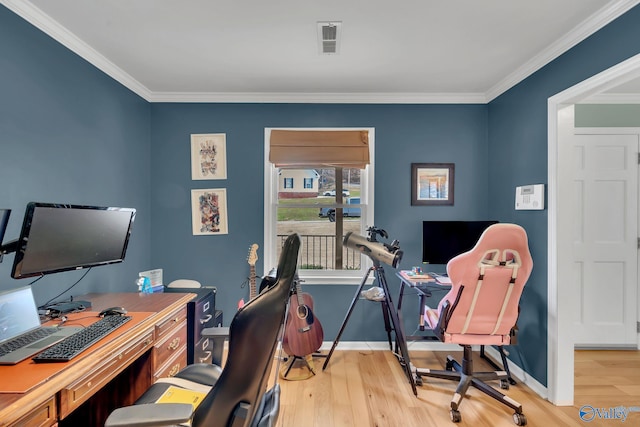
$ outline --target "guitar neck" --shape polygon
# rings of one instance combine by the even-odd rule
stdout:
[[[250,299],[254,299],[257,295],[256,278],[256,272],[255,265],[250,265]]]
[[[300,306],[304,305],[304,299],[302,293],[301,283],[299,279],[295,279],[296,294],[297,296],[298,303]]]

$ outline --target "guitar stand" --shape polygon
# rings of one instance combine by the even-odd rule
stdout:
[[[382,266],[379,261],[373,259],[374,265],[370,267],[364,276],[361,283],[356,291],[342,324],[323,365],[323,370],[326,368],[334,351],[337,346],[343,332],[357,302],[360,298],[361,292],[371,272],[374,271],[379,286],[383,289],[385,297],[381,302],[386,331],[388,336],[389,344],[392,350],[391,330],[395,331],[396,348],[400,350],[396,355],[408,378],[414,394],[417,396],[416,382],[412,371],[403,327],[398,314],[393,304]]]
[[[313,365],[309,363],[307,359],[303,357],[298,356],[294,356],[291,358],[291,362],[288,366],[283,376],[286,379],[296,361],[300,360],[304,361],[308,369],[311,373],[313,375],[315,375],[315,369]]]
[[[285,379],[289,379],[287,377],[298,359],[299,360],[304,362],[307,368],[311,374],[311,376],[315,376],[316,372],[314,363],[313,362],[313,357],[326,357],[326,355],[318,353],[314,353],[305,357],[297,356],[291,356],[283,360],[287,363],[289,358],[292,359],[283,375],[281,376]],[[307,379],[308,377],[304,378],[295,378],[298,379]]]

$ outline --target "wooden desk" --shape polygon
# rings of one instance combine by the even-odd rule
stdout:
[[[190,293],[152,294],[124,293],[92,294],[76,297],[80,300],[92,301],[92,312],[77,313],[69,317],[69,321],[90,322],[102,309],[114,306],[124,306],[134,317],[135,323],[118,334],[118,330],[95,344],[71,361],[47,366],[52,372],[50,376],[24,393],[8,393],[0,391],[0,426],[102,426],[109,413],[115,408],[133,403],[157,378],[174,374],[186,365],[186,336],[187,304],[195,295]],[[36,368],[30,359],[14,366],[0,366],[0,375],[21,378]]]

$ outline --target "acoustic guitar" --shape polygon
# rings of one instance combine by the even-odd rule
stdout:
[[[318,350],[322,344],[323,338],[323,330],[319,321],[313,312],[313,300],[310,294],[301,292],[300,280],[296,278],[295,283],[296,290],[290,298],[289,309],[282,342],[283,348],[286,353],[291,356],[304,357],[312,354]]]
[[[250,267],[250,274],[249,278],[250,290],[249,300],[251,300],[257,296],[256,275],[256,268],[255,266],[258,259],[257,251],[259,246],[255,243],[250,246],[249,251],[247,258],[247,261]],[[242,298],[238,303],[238,308],[242,308],[245,304],[245,302]]]

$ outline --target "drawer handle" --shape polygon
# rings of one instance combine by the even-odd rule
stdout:
[[[168,349],[170,350],[174,350],[177,349],[181,341],[179,337],[177,337],[168,345]]]
[[[204,317],[206,318],[200,319],[200,323],[203,324],[204,324],[211,320],[213,316],[209,314],[208,315]]]
[[[212,354],[212,352],[211,351],[207,351],[205,352],[206,356],[204,357],[202,357],[199,359],[201,364],[208,361]]]
[[[180,367],[180,366],[179,362],[178,364],[174,365],[169,372],[168,375],[171,377],[175,376],[179,371]]]

